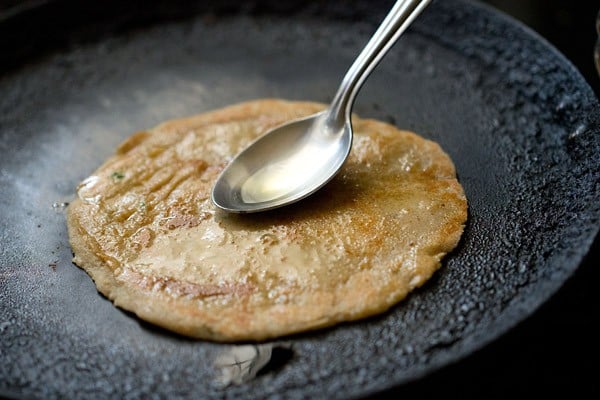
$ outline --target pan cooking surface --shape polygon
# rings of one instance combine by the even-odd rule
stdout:
[[[408,382],[461,358],[493,340],[533,312],[572,274],[589,248],[598,229],[600,200],[598,195],[600,106],[585,82],[559,54],[525,29],[486,9],[461,1],[435,2],[402,37],[363,86],[354,110],[358,115],[386,120],[439,142],[453,159],[470,203],[469,220],[462,242],[431,281],[385,315],[270,343],[287,355],[244,385],[222,388],[214,363],[233,346],[186,339],[155,328],[118,309],[97,293],[89,276],[72,264],[63,212],[78,183],[96,169],[128,135],[168,119],[194,114],[248,99],[271,97],[328,102],[348,65],[367,40],[386,9],[360,20],[335,10],[295,10],[295,17],[262,9],[248,13],[196,11],[197,15],[143,26],[57,50],[4,74],[0,80],[0,161],[2,245],[0,279],[0,390],[8,395],[45,398],[185,396],[191,393],[203,398],[264,398],[280,394],[292,398],[343,398],[361,396]]]

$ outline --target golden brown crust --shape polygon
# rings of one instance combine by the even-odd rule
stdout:
[[[451,161],[437,144],[379,121],[353,118],[355,138],[350,158],[338,176],[316,195],[283,210],[251,215],[229,215],[215,209],[209,200],[211,185],[228,160],[262,132],[285,121],[314,113],[324,107],[320,103],[256,100],[187,118],[166,122],[149,131],[136,133],[119,146],[116,153],[78,187],[78,199],[69,205],[67,219],[75,263],[85,269],[94,280],[98,289],[118,306],[136,313],[140,318],[188,336],[224,341],[261,340],[366,317],[386,310],[406,296],[410,290],[423,284],[439,266],[441,258],[458,244],[467,216],[467,203]]]

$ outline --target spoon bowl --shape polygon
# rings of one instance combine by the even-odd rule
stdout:
[[[245,213],[270,210],[296,202],[310,195],[322,187],[334,177],[343,165],[351,150],[353,134],[351,120],[351,112],[355,97],[367,77],[400,36],[431,0],[398,0],[347,72],[329,107],[320,113],[284,124],[269,131],[252,143],[235,157],[221,173],[213,187],[211,199],[216,206],[228,212]]]
[[[352,127],[349,121],[340,126],[328,126],[326,121],[327,113],[324,111],[319,113],[281,125],[269,131],[236,156],[235,161],[231,163],[219,178],[221,183],[215,186],[212,195],[213,201],[223,209],[232,212],[251,212],[268,210],[300,200],[313,193],[332,179],[343,164],[349,154],[352,143]],[[269,157],[266,163],[264,157]]]

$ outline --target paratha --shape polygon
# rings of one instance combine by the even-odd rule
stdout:
[[[186,118],[169,121],[149,130],[133,134],[117,148],[116,153],[78,186],[77,199],[68,206],[67,220],[74,261],[90,275],[100,292],[119,306],[152,323],[187,336],[222,341],[263,340],[367,317],[387,310],[425,282],[440,267],[442,257],[458,245],[467,217],[467,202],[450,157],[436,143],[383,122],[353,116],[354,142],[350,157],[339,174],[318,193],[294,205],[265,213],[238,215],[219,211],[210,200],[211,187],[222,169],[233,156],[266,130],[289,120],[312,114],[324,108],[323,104],[267,99],[247,102]]]

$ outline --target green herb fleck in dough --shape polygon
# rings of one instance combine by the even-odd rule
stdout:
[[[122,172],[116,171],[112,173],[111,178],[115,181],[119,181],[126,177],[125,176]]]

